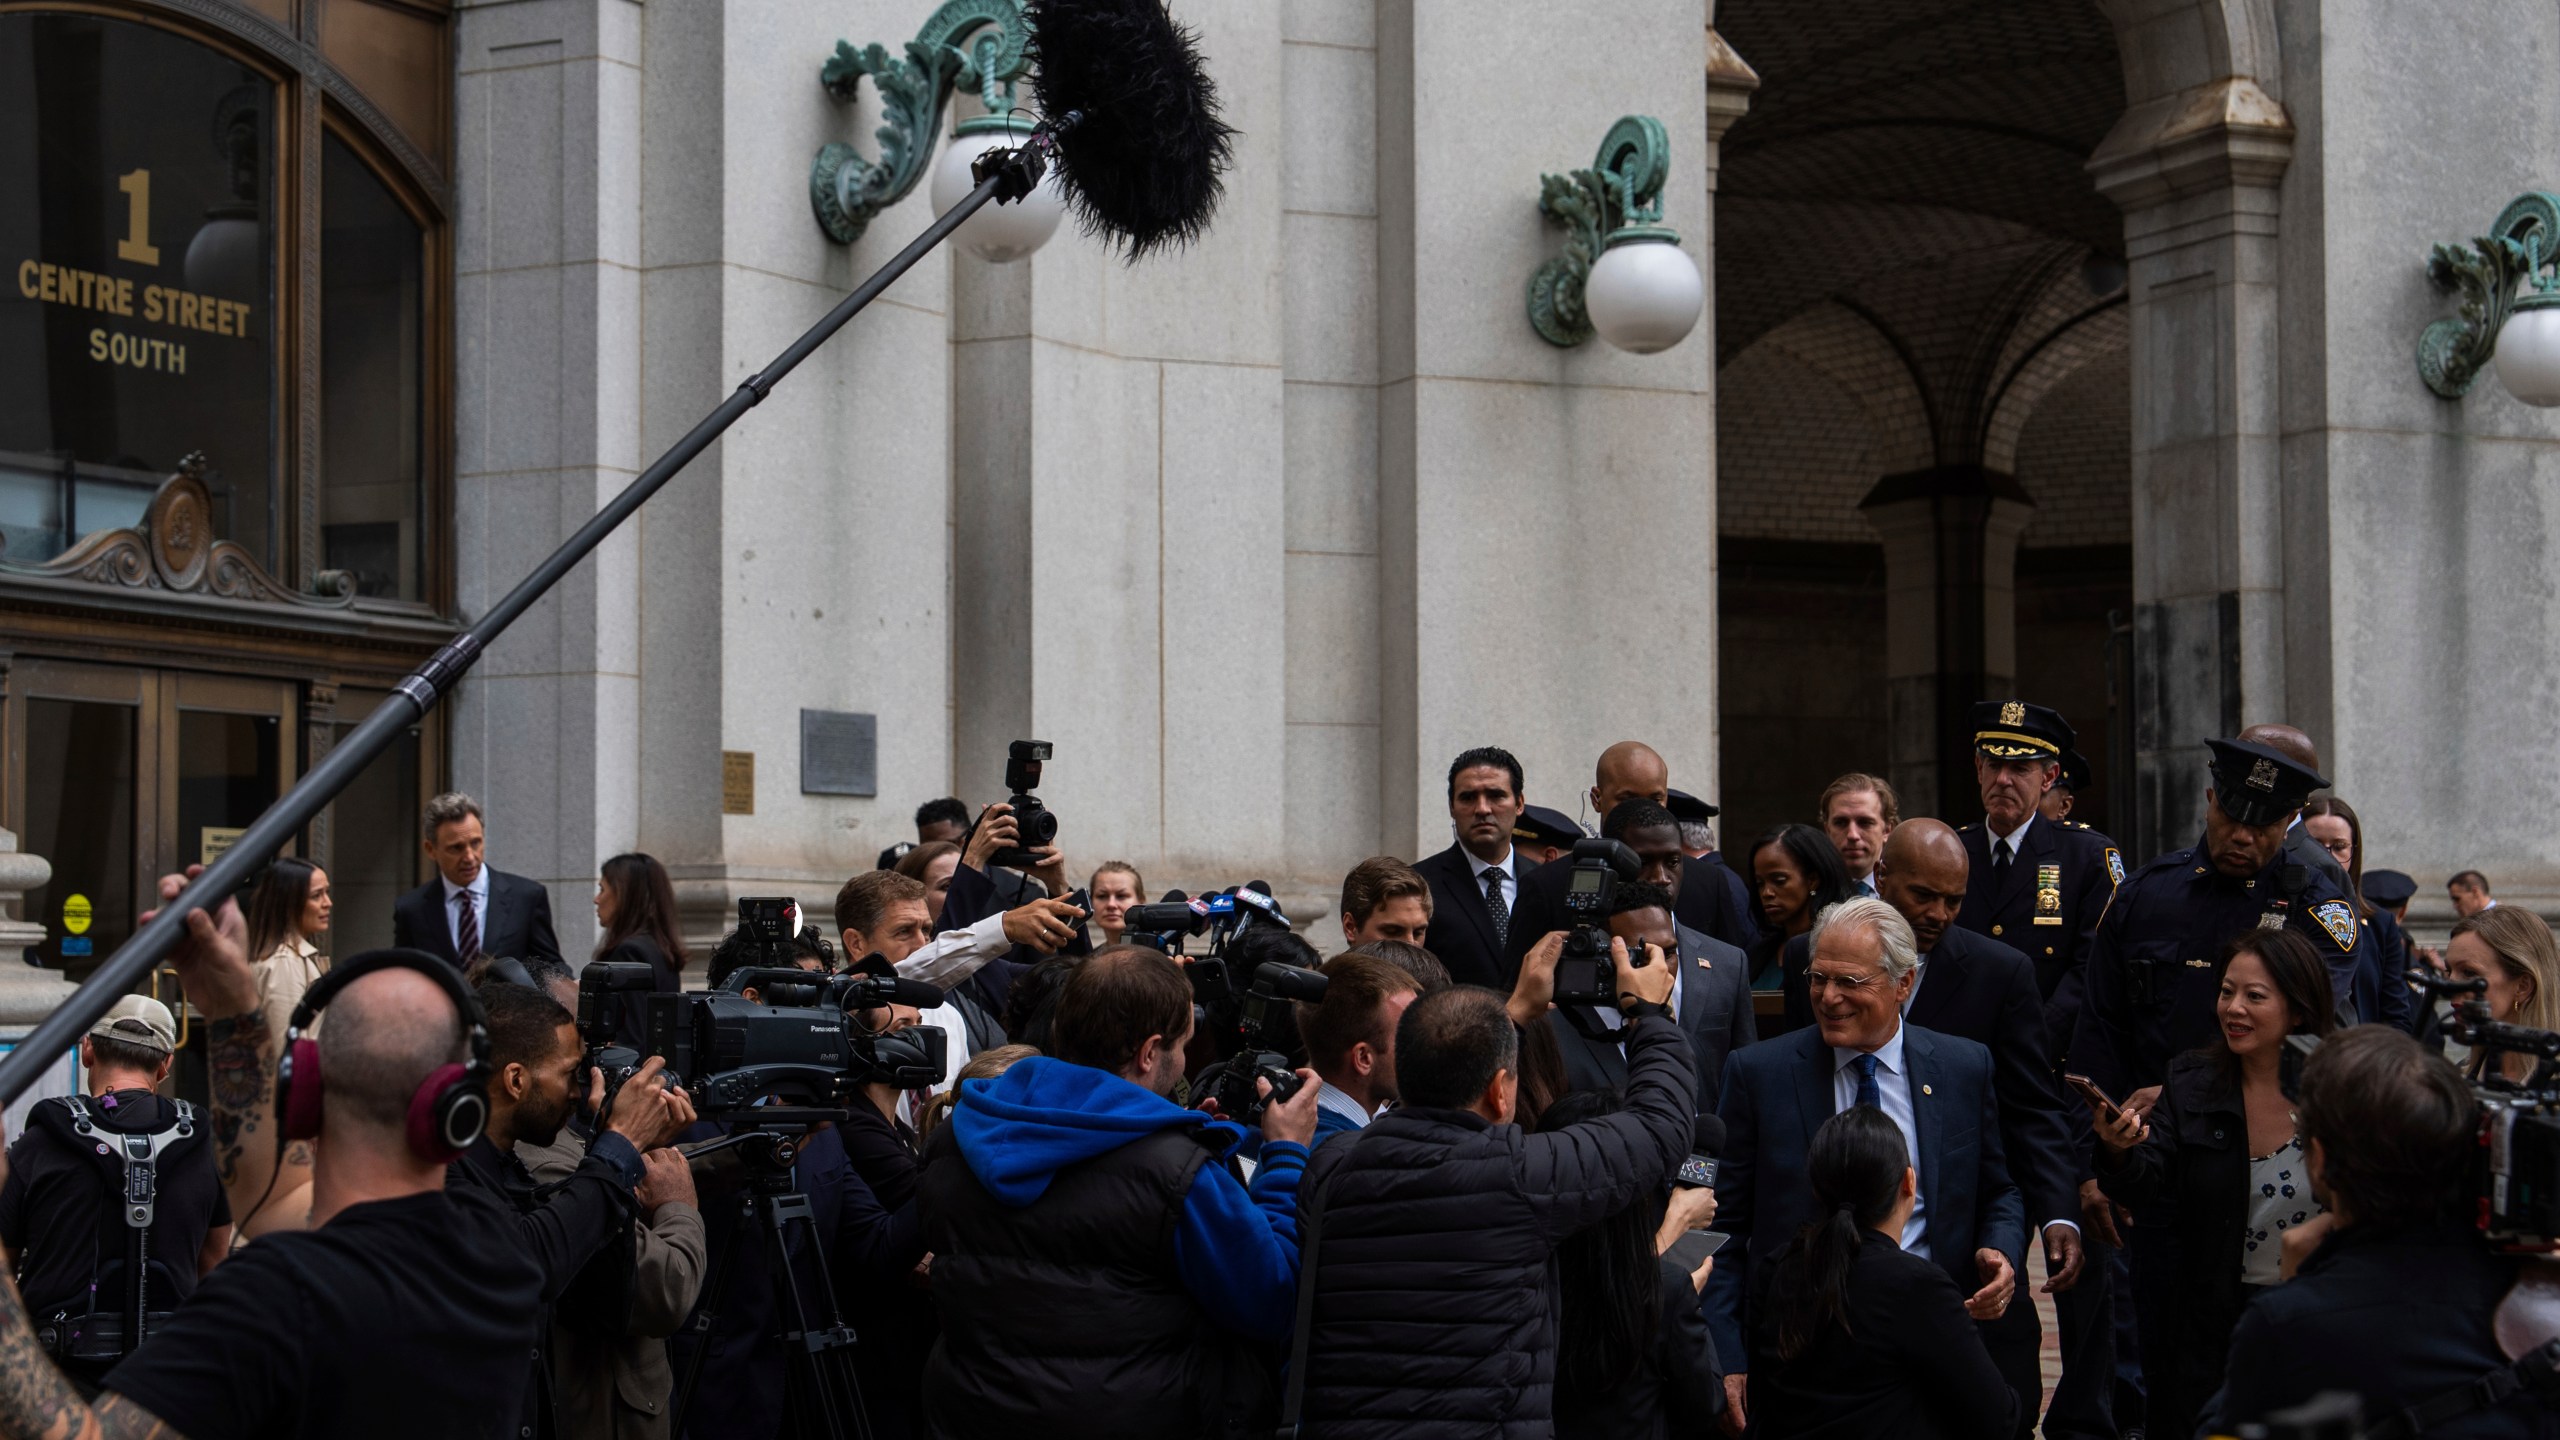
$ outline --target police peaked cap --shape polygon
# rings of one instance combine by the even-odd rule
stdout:
[[[1998,760],[2039,759],[2059,763],[2076,742],[2076,733],[2058,712],[2048,707],[2014,700],[1977,702],[1971,709],[1975,746],[1982,755]]]
[[[1526,805],[1512,832],[1514,839],[1541,845],[1567,847],[1588,836],[1577,823],[1561,812],[1542,806]]]
[[[2372,904],[2388,909],[2396,909],[2410,901],[2418,888],[2414,878],[2403,872],[2392,869],[2379,869],[2366,872],[2362,880],[2362,895]]]
[[[2061,758],[2061,773],[2056,783],[2059,788],[2075,792],[2087,789],[2093,784],[2093,770],[2087,758],[2075,749],[2066,748]]]
[[[2212,754],[2211,772],[2217,805],[2229,819],[2244,825],[2261,826],[2277,823],[2299,809],[2312,792],[2328,787],[2329,780],[2270,747],[2234,740],[2209,739],[2203,742]]]
[[[1678,789],[1670,789],[1668,793],[1667,809],[1678,822],[1691,823],[1711,820],[1720,814],[1720,807]]]

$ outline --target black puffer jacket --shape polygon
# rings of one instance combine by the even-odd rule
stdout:
[[[1554,1248],[1561,1240],[1662,1187],[1688,1149],[1695,1122],[1691,1048],[1675,1022],[1656,1014],[1638,1021],[1630,1035],[1627,1100],[1620,1112],[1555,1132],[1532,1135],[1461,1110],[1386,1111],[1357,1136],[1320,1149],[1300,1190],[1302,1235],[1309,1206],[1323,1207],[1305,1413],[1309,1434],[1329,1440],[1345,1437],[1549,1436],[1556,1347]]]

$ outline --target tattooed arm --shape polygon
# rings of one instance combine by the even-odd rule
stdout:
[[[258,982],[247,958],[245,924],[235,902],[227,900],[210,913],[199,910],[188,915],[188,937],[171,953],[186,999],[205,1023],[212,1106],[212,1141],[217,1171],[236,1221],[247,1218],[278,1177],[278,1126],[275,1113],[276,1043],[260,1007]],[[183,876],[162,876],[158,886],[163,903],[173,899],[202,866]],[[260,1231],[279,1227],[262,1223]]]

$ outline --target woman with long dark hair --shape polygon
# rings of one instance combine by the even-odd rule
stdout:
[[[1830,838],[1821,829],[1805,824],[1785,824],[1772,829],[1755,842],[1747,858],[1747,868],[1763,924],[1762,934],[1749,953],[1754,989],[1779,989],[1782,981],[1780,960],[1788,939],[1808,933],[1816,915],[1854,893],[1844,864]]]
[[[329,878],[321,868],[297,857],[278,857],[249,892],[245,920],[262,1009],[274,1054],[280,1055],[291,1015],[310,986],[326,973],[330,962],[317,943],[328,933],[334,908]],[[308,1215],[313,1151],[308,1141],[286,1143],[266,1202],[240,1220],[239,1239],[246,1240],[279,1228],[303,1229]],[[311,1032],[315,1036],[326,1016],[315,1017]]]
[[[2349,900],[2378,950],[2381,963],[2379,981],[2384,986],[2405,984],[2405,972],[2419,959],[2405,929],[2393,913],[2368,901],[2363,894],[2363,848],[2360,819],[2353,808],[2333,794],[2321,794],[2306,801],[2301,812],[2303,831],[2321,845],[2349,876]],[[2424,1001],[2413,1001],[2410,1007],[2412,1028],[2420,1027],[2427,1018]],[[2375,1013],[2362,1007],[2370,997],[2358,995],[2359,1014]]]
[[[2328,965],[2309,941],[2293,931],[2251,928],[2229,943],[2224,952],[2217,1012],[2221,1041],[2172,1059],[2152,1112],[2108,1111],[2091,1101],[2096,1137],[2096,1177],[2109,1198],[2134,1210],[2167,1212],[2177,1259],[2177,1314],[2140,1317],[2146,1385],[2146,1434],[2190,1435],[2203,1405],[2220,1386],[2234,1328],[2253,1295],[2278,1281],[2283,1232],[2319,1217],[2296,1129],[2295,1101],[2302,1060],[2286,1041],[2294,1033],[2325,1037],[2333,1027],[2333,999]]]
[[[1914,1207],[1918,1181],[1901,1131],[1881,1109],[1863,1105],[1835,1114],[1818,1129],[1809,1148],[1806,1170],[1821,1211],[1764,1271],[1759,1283],[1748,1412],[1759,1433],[1803,1440],[1954,1440],[2013,1434],[2020,1400],[1994,1366],[1955,1282],[1942,1265],[1902,1250],[1899,1239]]]
[[[614,855],[602,865],[594,903],[597,920],[606,932],[594,955],[600,961],[650,964],[660,993],[681,991],[681,972],[688,959],[678,931],[676,904],[669,875],[655,858],[640,852]],[[623,995],[615,1032],[618,1043],[642,1048],[646,1013],[637,995]]]
[[[1565,1240],[1556,1250],[1558,1290],[1554,1431],[1559,1440],[1636,1440],[1673,1434],[1705,1434],[1726,1403],[1698,1299],[1712,1261],[1692,1272],[1661,1255],[1680,1234],[1713,1219],[1713,1191],[1677,1188],[1668,1199],[1652,1195]],[[1540,1118],[1541,1130],[1558,1129],[1612,1113],[1620,1107],[1612,1093],[1585,1090],[1562,1096]]]

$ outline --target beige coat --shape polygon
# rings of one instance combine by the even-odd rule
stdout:
[[[618,1340],[605,1340],[555,1323],[551,1349],[559,1434],[562,1440],[669,1440],[672,1434],[673,1374],[665,1339],[681,1326],[699,1293],[708,1259],[703,1219],[695,1205],[670,1202],[634,1230],[637,1259],[627,1334]],[[586,1144],[566,1128],[549,1147],[519,1142],[514,1152],[541,1184],[567,1179],[583,1158]]]
[[[293,1010],[299,1005],[306,991],[329,969],[329,959],[297,933],[278,945],[272,953],[252,966],[258,984],[259,997],[274,1055],[281,1059],[283,1040]],[[315,1016],[310,1034],[317,1036],[321,1017]]]

